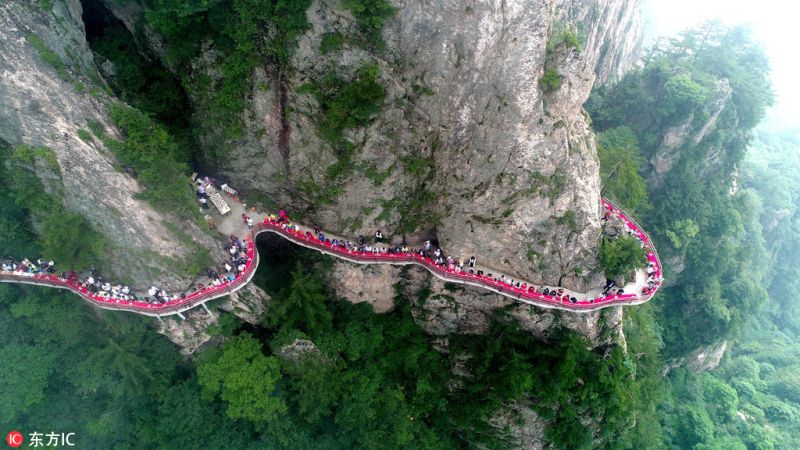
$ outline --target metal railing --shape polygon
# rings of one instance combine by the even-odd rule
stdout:
[[[51,274],[27,274],[0,272],[0,282],[11,282],[68,289],[89,302],[105,309],[125,311],[160,317],[180,313],[210,300],[228,295],[240,289],[252,279],[259,262],[259,256],[255,246],[255,237],[262,232],[271,232],[299,245],[316,250],[335,257],[360,264],[387,264],[402,265],[413,264],[423,268],[445,281],[476,286],[525,303],[541,307],[584,312],[593,311],[612,306],[640,304],[650,300],[661,284],[646,295],[630,294],[608,295],[597,299],[572,301],[535,291],[532,285],[524,284],[519,288],[512,286],[488,276],[460,271],[437,265],[430,259],[416,253],[371,253],[355,251],[320,241],[299,231],[290,231],[277,221],[266,219],[262,222],[254,225],[252,238],[248,243],[246,268],[234,280],[186,294],[181,298],[161,304],[138,301],[127,301],[96,295],[78,284]],[[647,242],[656,260],[658,273],[663,274],[660,260],[652,240],[634,220],[625,215],[619,207],[607,199],[602,200],[617,210],[621,216],[646,237]]]

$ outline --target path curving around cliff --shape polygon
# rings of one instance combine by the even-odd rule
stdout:
[[[0,271],[0,282],[35,285],[69,290],[95,306],[109,310],[126,311],[159,318],[174,315],[184,318],[182,313],[200,305],[208,311],[207,302],[230,294],[240,289],[252,280],[259,262],[259,256],[255,246],[255,240],[260,233],[273,233],[293,243],[352,263],[365,264],[416,265],[447,282],[478,287],[513,299],[519,302],[543,308],[577,312],[589,312],[615,306],[641,304],[651,300],[663,282],[662,266],[657,252],[651,240],[638,224],[607,199],[602,199],[602,205],[608,215],[619,217],[632,235],[638,238],[647,250],[647,260],[654,265],[652,276],[655,281],[653,288],[647,288],[645,269],[637,269],[635,280],[625,285],[623,294],[598,295],[597,290],[584,293],[573,292],[565,289],[562,296],[544,295],[542,286],[520,280],[520,288],[498,280],[504,274],[487,267],[476,266],[474,270],[466,272],[453,268],[436,265],[433,260],[415,252],[399,253],[387,253],[384,246],[377,252],[363,252],[334,245],[330,242],[344,238],[324,233],[327,237],[325,241],[320,241],[314,234],[312,228],[297,224],[288,225],[262,213],[252,213],[251,217],[257,220],[250,232],[239,217],[245,210],[245,205],[236,202],[230,214],[225,217],[219,228],[225,234],[246,234],[247,258],[246,268],[232,280],[217,286],[210,286],[184,294],[180,298],[161,304],[155,304],[137,300],[131,301],[117,299],[92,293],[79,282],[63,278],[52,274]]]

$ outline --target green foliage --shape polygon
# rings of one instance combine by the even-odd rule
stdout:
[[[757,131],[745,160],[745,150],[752,128],[772,101],[765,55],[744,30],[709,23],[651,51],[642,70],[630,74],[613,87],[597,89],[586,104],[596,128],[607,133],[627,126],[638,141],[643,157],[658,164],[666,155],[672,166],[657,175],[650,166],[639,164],[637,170],[646,178],[662,179],[647,186],[653,207],[647,210],[645,228],[652,229],[663,258],[680,258],[685,266],[671,288],[662,288],[660,301],[647,307],[658,311],[655,330],[662,336],[666,355],[679,357],[725,339],[734,350],[717,370],[700,375],[676,368],[669,374],[670,390],[658,409],[665,448],[725,449],[797,448],[800,440],[793,430],[798,426],[797,353],[797,311],[791,299],[796,298],[800,244],[797,209],[800,161],[796,153],[800,132]],[[687,137],[700,130],[718,112],[716,125],[705,130],[706,138],[696,143],[688,137],[664,155],[664,138],[676,125],[687,127]],[[731,173],[736,166],[742,168],[737,193],[729,190]],[[730,83],[730,98],[717,112],[715,100],[726,92],[720,87]],[[599,134],[601,165],[609,166],[603,159],[603,133]]]
[[[630,128],[622,127],[610,129],[597,135],[597,149],[601,170],[602,192],[603,196],[610,198],[623,207],[628,214],[639,216],[650,209],[645,181],[640,172],[645,162],[639,150],[637,138]]]
[[[54,0],[37,0],[38,5],[41,10],[47,12],[51,12],[53,8],[54,4]]]
[[[71,78],[70,77],[66,66],[58,54],[51,50],[47,45],[40,37],[30,33],[27,37],[28,43],[36,50],[41,58],[49,65],[54,68],[60,79],[67,81]]]
[[[674,247],[679,249],[688,245],[691,240],[700,232],[699,228],[692,219],[683,219],[675,222],[672,229],[666,230],[665,233]]]
[[[78,137],[85,142],[90,143],[92,142],[92,132],[91,134],[88,130],[82,129],[78,129],[77,132]]]
[[[416,95],[432,96],[436,93],[430,88],[426,86],[416,84],[412,84],[412,89]]]
[[[736,390],[719,379],[709,376],[703,383],[703,398],[706,403],[706,408],[712,410],[718,421],[729,421],[735,419],[739,400]]]
[[[739,27],[728,28],[713,22],[687,31],[679,38],[649,50],[645,67],[628,75],[611,89],[597,89],[586,103],[596,129],[603,130],[625,124],[632,128],[638,136],[644,155],[649,157],[669,127],[692,116],[699,126],[713,112],[709,108],[715,104],[708,100],[713,97],[723,79],[731,86],[731,102],[724,107],[737,117],[734,126],[744,130],[752,129],[763,116],[765,109],[775,101],[769,81],[769,65],[760,45],[753,41],[746,29]]]
[[[92,229],[91,225],[82,215],[68,212],[51,213],[44,216],[41,223],[41,250],[47,259],[51,259],[58,262],[61,267],[77,270],[84,270],[100,262],[104,253],[108,251],[108,240]]]
[[[342,0],[342,6],[354,15],[362,32],[366,36],[367,42],[370,46],[380,48],[384,47],[381,35],[381,31],[385,22],[395,15],[398,9],[392,5],[389,0]]]
[[[598,258],[600,263],[608,278],[614,279],[627,274],[636,268],[644,266],[646,252],[635,238],[627,236],[623,236],[613,240],[603,237],[601,243]]]
[[[204,398],[211,399],[218,395],[227,404],[226,413],[230,419],[244,419],[257,423],[266,423],[287,412],[285,402],[275,395],[276,383],[280,377],[279,364],[277,358],[264,356],[261,352],[261,344],[249,335],[244,334],[227,341],[221,351],[200,362],[197,368],[198,381],[201,386]]]
[[[175,448],[172,440],[203,432],[202,427],[184,432],[173,429],[158,444],[153,436],[159,421],[155,408],[181,371],[181,357],[174,345],[164,337],[153,332],[151,319],[132,315],[103,313],[63,291],[40,288],[19,288],[3,285],[0,289],[0,327],[3,331],[1,390],[0,412],[12,407],[17,418],[3,421],[23,429],[35,429],[38,423],[47,423],[54,427],[67,427],[76,434],[76,445],[81,448]],[[186,424],[186,411],[174,409],[170,413],[183,414],[180,419]],[[193,397],[199,398],[199,388],[191,395],[185,401]]]
[[[680,407],[676,413],[678,419],[679,433],[680,439],[678,442],[682,448],[691,448],[698,444],[709,442],[712,439],[714,431],[714,425],[706,410],[701,407],[693,406]]]
[[[327,169],[326,178],[330,183],[347,177],[354,168],[352,157],[356,149],[355,145],[343,136],[344,130],[366,126],[371,118],[380,111],[386,94],[385,89],[380,83],[380,68],[376,65],[368,65],[360,68],[353,80],[345,81],[334,72],[327,73],[319,82],[301,87],[298,91],[313,93],[320,105],[321,115],[318,122],[319,133],[333,148],[337,161]]]
[[[192,187],[188,177],[189,167],[175,157],[181,152],[177,143],[163,126],[157,124],[144,114],[137,110],[116,102],[111,108],[111,118],[124,134],[123,141],[118,141],[107,135],[103,135],[101,139],[115,154],[122,164],[132,169],[146,189],[140,196],[158,208],[185,218],[197,217],[197,208]]]
[[[289,71],[289,63],[298,36],[307,30],[306,9],[311,4],[311,0],[211,0],[200,2],[189,0],[151,0],[145,16],[148,22],[168,40],[168,57],[173,65],[185,69],[184,73],[190,74],[191,61],[200,54],[200,44],[210,40],[222,59],[219,63],[223,75],[219,83],[213,83],[201,74],[189,75],[183,79],[184,85],[191,86],[196,90],[195,94],[205,102],[211,122],[224,126],[224,138],[235,138],[241,134],[241,112],[245,108],[252,85],[252,75],[257,66],[267,63],[282,73]]]
[[[654,164],[636,167],[643,178],[658,181],[648,185],[648,196],[653,208],[645,210],[644,223],[662,252],[662,259],[680,258],[685,265],[677,287],[662,290],[663,311],[660,317],[668,355],[679,356],[697,347],[735,334],[745,316],[763,300],[765,292],[760,285],[766,274],[764,261],[768,259],[757,217],[758,199],[748,192],[729,193],[730,175],[736,167],[740,167],[750,129],[772,101],[767,65],[761,49],[740,28],[726,28],[716,24],[708,24],[700,28],[690,30],[677,39],[650,51],[643,69],[631,73],[611,88],[600,88],[593,93],[586,105],[596,130],[613,133],[623,125],[635,135],[642,156]],[[675,126],[684,127],[686,136],[669,150],[662,145]],[[689,137],[703,128],[712,115],[717,115],[714,126],[705,129],[705,138],[696,143]],[[730,85],[730,99],[726,102],[714,101],[727,95]],[[666,278],[670,277],[671,266],[666,265]],[[638,164],[631,164],[629,173],[634,180],[633,168]]]
[[[9,239],[8,245],[2,247],[18,258],[32,256],[26,249],[38,252],[45,258],[54,260],[62,267],[78,270],[86,269],[99,263],[109,241],[94,229],[83,216],[65,210],[62,205],[63,191],[58,174],[59,167],[53,151],[44,147],[31,147],[22,144],[6,155],[6,166],[0,170],[6,191],[11,193],[0,206],[0,212],[9,215],[0,217],[0,226],[8,231],[1,239]],[[43,178],[49,180],[47,188],[35,173],[45,171]],[[40,239],[33,243],[34,234]]]
[[[134,38],[121,22],[104,28],[101,34],[90,40],[91,49],[114,63],[114,77],[109,77],[110,84],[119,98],[151,116],[169,128],[173,135],[180,132],[188,127],[187,114],[188,102],[181,86],[170,72],[153,62],[154,58],[148,59],[143,56],[143,51],[138,47]]]
[[[282,329],[297,329],[312,337],[317,337],[331,328],[331,316],[325,305],[326,298],[323,281],[318,274],[318,271],[309,271],[298,261],[291,275],[291,283],[286,291],[284,298],[279,301],[274,301],[266,316],[267,324],[273,327],[278,327]]]
[[[340,33],[336,32],[331,32],[323,34],[320,44],[320,50],[322,54],[328,54],[339,50],[343,47],[345,40],[344,36]]]
[[[574,27],[570,25],[568,26],[561,23],[556,23],[554,26],[546,46],[546,52],[551,53],[559,46],[563,44],[568,48],[577,50],[579,52],[581,51],[583,46]]]
[[[457,372],[450,372],[448,357],[432,349],[431,340],[414,322],[405,296],[399,295],[394,312],[374,315],[366,305],[331,301],[318,304],[330,311],[330,327],[313,339],[320,351],[283,364],[288,414],[297,417],[298,426],[344,447],[397,448],[406,445],[429,448],[451,448],[480,443],[496,449],[503,442],[485,421],[510,401],[528,395],[537,398],[536,411],[552,424],[546,433],[557,448],[590,447],[594,441],[592,430],[580,423],[579,417],[602,416],[605,429],[597,438],[602,442],[626,447],[651,448],[658,432],[643,432],[656,421],[652,383],[658,383],[660,369],[651,365],[647,384],[640,384],[636,366],[618,346],[595,352],[589,350],[586,341],[569,332],[560,333],[549,343],[540,342],[513,322],[497,316],[487,336],[452,335],[449,339],[449,357],[464,363]],[[276,303],[295,304],[286,290],[304,292],[309,288],[296,281],[308,278],[292,262],[298,258],[307,272],[325,277],[326,269],[319,269],[319,256],[304,250],[293,250],[290,257],[276,257],[274,250],[262,248],[270,273],[256,276]],[[269,345],[275,349],[304,335],[293,334],[285,324],[293,321],[294,309],[280,305],[272,305],[267,326],[271,333],[280,330]],[[642,351],[656,350],[647,358],[657,358],[657,345],[651,335],[631,333],[631,345]],[[291,284],[284,282],[293,271]],[[636,434],[629,431],[636,422]]]
[[[15,147],[11,156],[12,160],[27,163],[34,164],[38,161],[43,162],[50,171],[54,172],[55,176],[60,167],[56,156],[52,149],[45,147],[34,147],[22,144]]]
[[[342,138],[342,132],[346,129],[365,126],[371,117],[379,111],[385,97],[385,89],[380,83],[380,71],[378,65],[369,65],[361,68],[353,80],[346,82],[334,75],[326,77],[320,87],[320,105],[323,115],[319,125],[322,136],[331,143],[338,143]]]
[[[48,377],[55,368],[55,358],[47,352],[46,348],[17,343],[11,343],[0,347],[0,359],[3,365],[3,369],[0,373],[0,419],[5,423],[11,423],[16,422],[18,416],[26,413],[33,406],[43,401],[45,397],[44,392]]]
[[[663,88],[663,98],[659,105],[658,114],[666,120],[673,123],[686,116],[686,112],[691,111],[703,105],[708,95],[708,90],[696,82],[687,74],[677,74],[667,79]]]
[[[547,93],[553,92],[559,88],[561,83],[561,76],[555,68],[551,67],[547,67],[544,72],[542,76],[539,80],[539,84],[543,91]]]

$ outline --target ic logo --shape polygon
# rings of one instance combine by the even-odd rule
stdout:
[[[7,436],[7,442],[10,447],[15,448],[20,447],[23,442],[23,436],[21,432],[15,431],[10,431]]]

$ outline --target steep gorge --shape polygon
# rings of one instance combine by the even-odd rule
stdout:
[[[37,2],[4,2],[0,7],[0,78],[0,140],[11,146],[23,144],[33,147],[45,147],[52,150],[51,171],[42,170],[48,165],[40,160],[33,169],[43,180],[52,176],[65,193],[63,200],[67,210],[81,214],[110,241],[110,247],[104,251],[104,270],[137,286],[146,283],[157,283],[169,287],[184,287],[187,282],[184,276],[169,269],[188,256],[192,249],[178,244],[175,229],[183,229],[197,242],[209,249],[217,245],[194,224],[153,208],[137,196],[143,189],[129,173],[125,173],[100,139],[84,133],[92,127],[115,138],[121,137],[109,118],[109,105],[114,100],[98,71],[85,37],[79,0],[52,2],[50,10],[42,10]]]
[[[305,11],[310,28],[299,37],[287,69],[276,80],[275,69],[256,67],[247,105],[240,118],[241,132],[232,140],[202,108],[209,93],[221,85],[220,55],[209,40],[184,79],[195,102],[193,118],[205,156],[204,165],[238,185],[253,198],[266,197],[332,232],[371,235],[375,229],[416,240],[424,236],[437,237],[444,248],[467,257],[474,254],[502,269],[524,277],[580,290],[603,281],[594,259],[599,235],[599,179],[593,139],[581,109],[598,73],[601,81],[613,79],[631,65],[638,51],[639,36],[638,1],[592,2],[399,2],[395,16],[385,24],[382,35],[386,50],[364,49],[357,21],[335,1],[318,0]],[[373,64],[379,71],[378,83],[386,90],[379,111],[362,127],[343,130],[346,152],[324,138],[319,126],[326,112],[312,88],[332,75],[347,80],[362,79],[360,70]],[[135,32],[145,9],[108,1],[107,5]],[[540,80],[547,69],[556,70],[562,79],[557,89],[544,89]],[[322,50],[323,41],[333,34],[344,40],[335,50]],[[579,42],[563,43],[566,33],[576,36]]]
[[[639,44],[638,0],[590,1],[459,1],[395,2],[397,11],[382,29],[383,50],[358,43],[363,36],[356,19],[335,0],[315,0],[305,12],[310,28],[299,36],[285,73],[263,61],[255,67],[237,132],[231,134],[206,107],[223,79],[223,55],[208,40],[186,73],[169,58],[169,43],[143,20],[144,6],[139,1],[102,1],[137,39],[146,58],[157,58],[180,81],[189,101],[190,142],[196,144],[195,167],[239,186],[245,197],[262,206],[287,205],[290,213],[337,233],[371,235],[376,229],[414,241],[432,237],[456,256],[478,255],[482,262],[520,277],[581,290],[601,284],[605,278],[595,259],[600,235],[600,184],[595,142],[582,106],[595,82],[615,81],[635,60]],[[116,95],[107,85],[114,83],[114,67],[92,52],[84,36],[80,1],[64,0],[47,12],[36,1],[2,6],[2,19],[8,26],[0,34],[4,70],[1,91],[0,138],[11,144],[45,145],[55,152],[67,195],[66,208],[79,212],[115,243],[105,263],[119,275],[167,286],[184,286],[191,276],[175,277],[173,265],[153,255],[183,259],[181,228],[204,248],[214,251],[217,245],[194,224],[154,208],[136,196],[142,189],[135,175],[123,169],[99,138],[81,139],[79,131],[97,121],[108,134],[123,137],[108,116]],[[392,286],[402,288],[406,297],[416,299],[411,306],[412,317],[428,334],[441,335],[441,352],[448,353],[448,335],[488,334],[494,314],[506,310],[526,333],[557,344],[561,326],[578,332],[608,355],[615,343],[624,346],[621,309],[583,315],[549,312],[470,288],[456,290],[420,271],[389,268],[376,275],[373,270],[337,262],[327,283],[338,293],[354,301],[361,297],[388,310],[395,307]],[[351,83],[370,80],[383,89],[378,110],[361,126],[344,128],[342,142],[332,143],[321,129],[330,99]],[[220,316],[199,314],[187,321],[164,321],[160,329],[190,352],[209,340]],[[523,398],[511,408],[527,411],[506,438],[513,444],[540,447],[545,423]],[[23,37],[38,34],[66,65],[67,77],[45,64]],[[238,315],[256,323],[263,301],[245,302]],[[345,37],[336,50],[322,51],[323,40],[335,34]],[[513,414],[501,409],[492,423],[500,429]],[[331,77],[338,79],[331,93],[317,94]],[[452,372],[457,373],[460,355],[454,353]],[[588,417],[594,437],[597,417]],[[17,80],[37,80],[32,87]],[[34,105],[24,111],[12,105]]]
[[[204,108],[222,80],[221,56],[212,41],[200,42],[202,50],[185,73],[169,56],[170,45],[145,19],[146,3],[108,1],[101,2],[131,31],[147,58],[157,58],[180,79],[191,104],[192,138],[198,148],[197,167],[230,180],[258,205],[288,205],[289,212],[337,233],[370,235],[376,229],[414,241],[432,237],[455,256],[477,255],[484,263],[524,278],[581,290],[601,284],[605,278],[595,259],[599,237],[599,175],[594,139],[581,106],[596,81],[612,81],[633,64],[641,38],[637,0],[624,0],[598,3],[590,1],[438,2],[397,2],[395,14],[383,26],[380,46],[363,45],[364,34],[356,18],[336,1],[316,0],[304,12],[310,27],[299,35],[286,67],[279,69],[268,59],[255,67],[237,132],[231,134]],[[97,138],[87,142],[76,137],[88,120],[100,122],[108,132],[120,136],[108,119],[107,105],[114,99],[98,72],[84,36],[80,1],[56,2],[52,11],[41,10],[35,2],[4,6],[4,15],[23,26],[3,39],[12,41],[27,33],[41,34],[86,89],[78,93],[73,80],[61,79],[46,66],[9,55],[19,72],[45,72],[70,108],[53,107],[36,122],[47,128],[60,123],[68,143],[43,138],[52,131],[20,136],[11,125],[3,127],[6,142],[51,146],[69,168],[97,158],[105,168],[92,167],[83,177],[67,176],[67,207],[83,214],[126,253],[106,261],[117,273],[139,280],[179,285],[189,281],[175,278],[154,254],[185,258],[171,224],[187,224],[134,198],[140,189],[131,174],[114,169],[114,159]],[[361,126],[344,128],[341,141],[333,144],[321,131],[328,100],[313,92],[332,77],[339,79],[332,96],[351,83],[373,78],[382,91],[378,110]],[[475,328],[506,301],[479,301],[483,313],[466,315],[467,323],[447,325],[454,330]],[[522,315],[540,324],[553,320],[529,307],[518,307]],[[201,246],[213,250],[216,245],[192,225],[186,228]],[[323,41],[333,35],[343,37],[338,46],[326,50]],[[69,28],[66,41],[53,34],[57,22]],[[583,316],[576,328],[595,327],[597,318]],[[20,103],[21,90],[10,90],[6,104]],[[114,78],[113,65],[103,64],[102,76]],[[36,56],[24,42],[19,54]],[[558,83],[548,84],[545,75],[557,75]],[[397,284],[398,276],[390,274],[386,283]],[[433,286],[432,295],[441,295],[441,287]],[[339,270],[360,271],[364,269],[346,266]],[[84,153],[67,157],[67,149]],[[267,26],[264,39],[275,33]],[[468,289],[463,295],[483,296]],[[68,55],[80,55],[79,65]],[[99,1],[86,1],[94,9]],[[72,20],[57,19],[66,13]],[[81,111],[63,118],[67,111]]]

